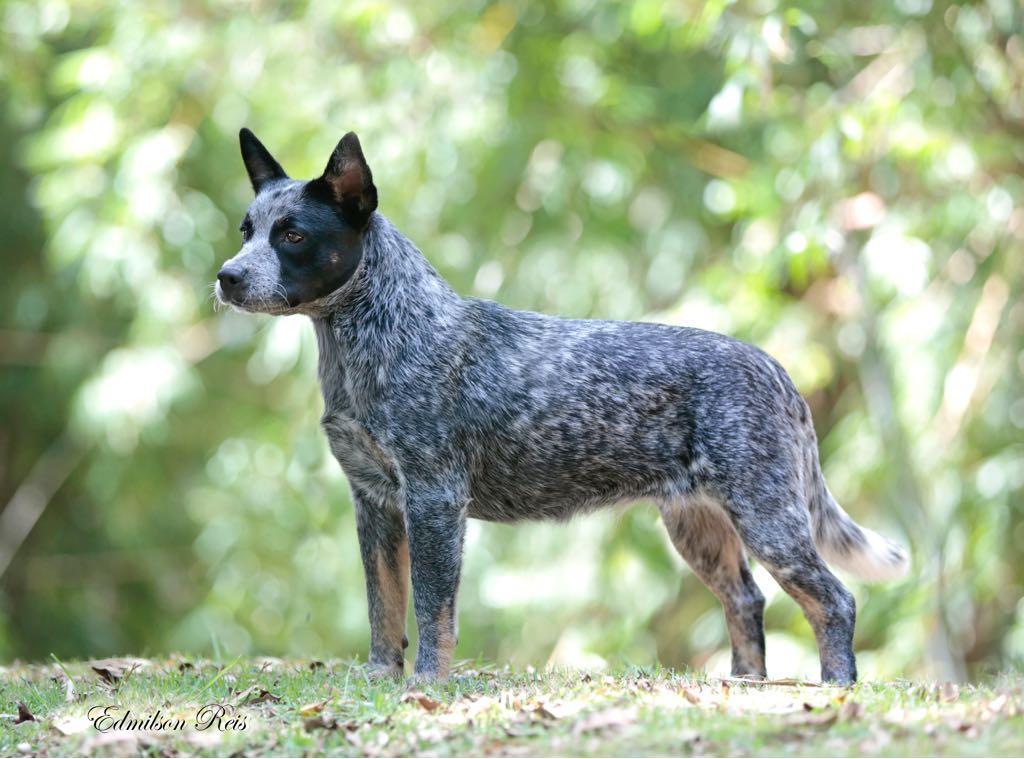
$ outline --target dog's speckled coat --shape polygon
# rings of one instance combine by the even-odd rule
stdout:
[[[456,599],[467,516],[493,521],[559,519],[624,501],[651,499],[658,503],[674,546],[723,604],[733,647],[732,674],[765,677],[763,596],[750,576],[748,550],[800,604],[818,636],[823,679],[846,683],[857,679],[852,644],[855,614],[853,598],[821,558],[875,580],[901,575],[908,565],[903,549],[852,522],[829,494],[818,464],[817,442],[807,406],[781,365],[756,347],[715,333],[656,324],[569,319],[512,310],[495,303],[456,295],[411,242],[376,210],[376,189],[355,135],[345,135],[322,177],[309,183],[290,180],[254,136],[242,130],[243,155],[257,195],[243,224],[247,243],[221,272],[218,293],[223,300],[248,311],[308,314],[313,320],[320,352],[319,377],[324,399],[323,429],[352,487],[367,584],[371,630],[370,665],[387,673],[402,673],[409,574],[420,640],[414,673],[427,679],[446,676],[457,636]]]

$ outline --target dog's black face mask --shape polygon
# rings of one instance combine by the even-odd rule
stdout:
[[[242,249],[221,268],[215,288],[218,300],[251,312],[284,313],[327,296],[346,283],[357,270],[362,254],[364,232],[377,205],[377,192],[355,133],[346,134],[333,152],[322,177],[306,182],[289,179],[279,164],[251,132],[244,128],[239,135],[243,159],[256,195],[241,224]]]

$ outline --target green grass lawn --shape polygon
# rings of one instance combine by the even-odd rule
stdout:
[[[656,670],[633,669],[611,674],[572,672],[518,672],[462,663],[448,683],[415,690],[400,682],[370,680],[356,663],[246,659],[219,666],[207,662],[175,658],[164,660],[122,660],[9,667],[2,669],[0,747],[2,755],[345,755],[671,755],[760,754],[783,755],[1024,755],[1024,677],[1008,675],[978,687],[911,683],[864,683],[848,689],[782,681],[757,684]],[[164,729],[100,729],[88,720],[110,706],[108,725],[129,710],[140,721],[158,713]],[[197,711],[205,704],[223,704],[220,724],[196,731]],[[186,727],[172,729],[179,718]]]

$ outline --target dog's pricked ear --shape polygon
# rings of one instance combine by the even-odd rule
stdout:
[[[270,153],[249,129],[241,128],[239,135],[242,156],[254,191],[258,194],[261,188],[266,182],[277,179],[286,179],[287,175],[279,164]]]
[[[323,175],[319,180],[327,185],[335,202],[339,205],[347,221],[355,226],[362,228],[377,207],[377,192],[370,169],[364,158],[359,141],[355,133],[349,132],[340,141],[331,156]]]

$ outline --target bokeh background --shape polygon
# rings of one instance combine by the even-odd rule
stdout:
[[[812,406],[830,488],[856,519],[913,546],[912,577],[888,586],[853,585],[861,608],[856,642],[866,676],[977,677],[1024,663],[1024,302],[1024,10],[1015,0],[865,2],[505,0],[498,2],[131,2],[12,0],[3,4],[0,64],[0,659],[184,652],[221,656],[250,653],[324,657],[363,654],[368,638],[362,576],[347,486],[320,433],[314,333],[304,316],[274,319],[214,310],[209,292],[216,270],[239,246],[237,227],[251,194],[236,147],[239,126],[252,127],[294,176],[317,176],[343,132],[358,131],[379,187],[382,208],[460,292],[568,316],[655,320],[721,330],[764,347],[785,365]],[[727,636],[718,604],[674,554],[651,504],[559,525],[470,526],[457,655],[530,665],[665,664],[727,670]],[[812,636],[796,606],[758,569],[766,593],[770,674],[817,676]]]

